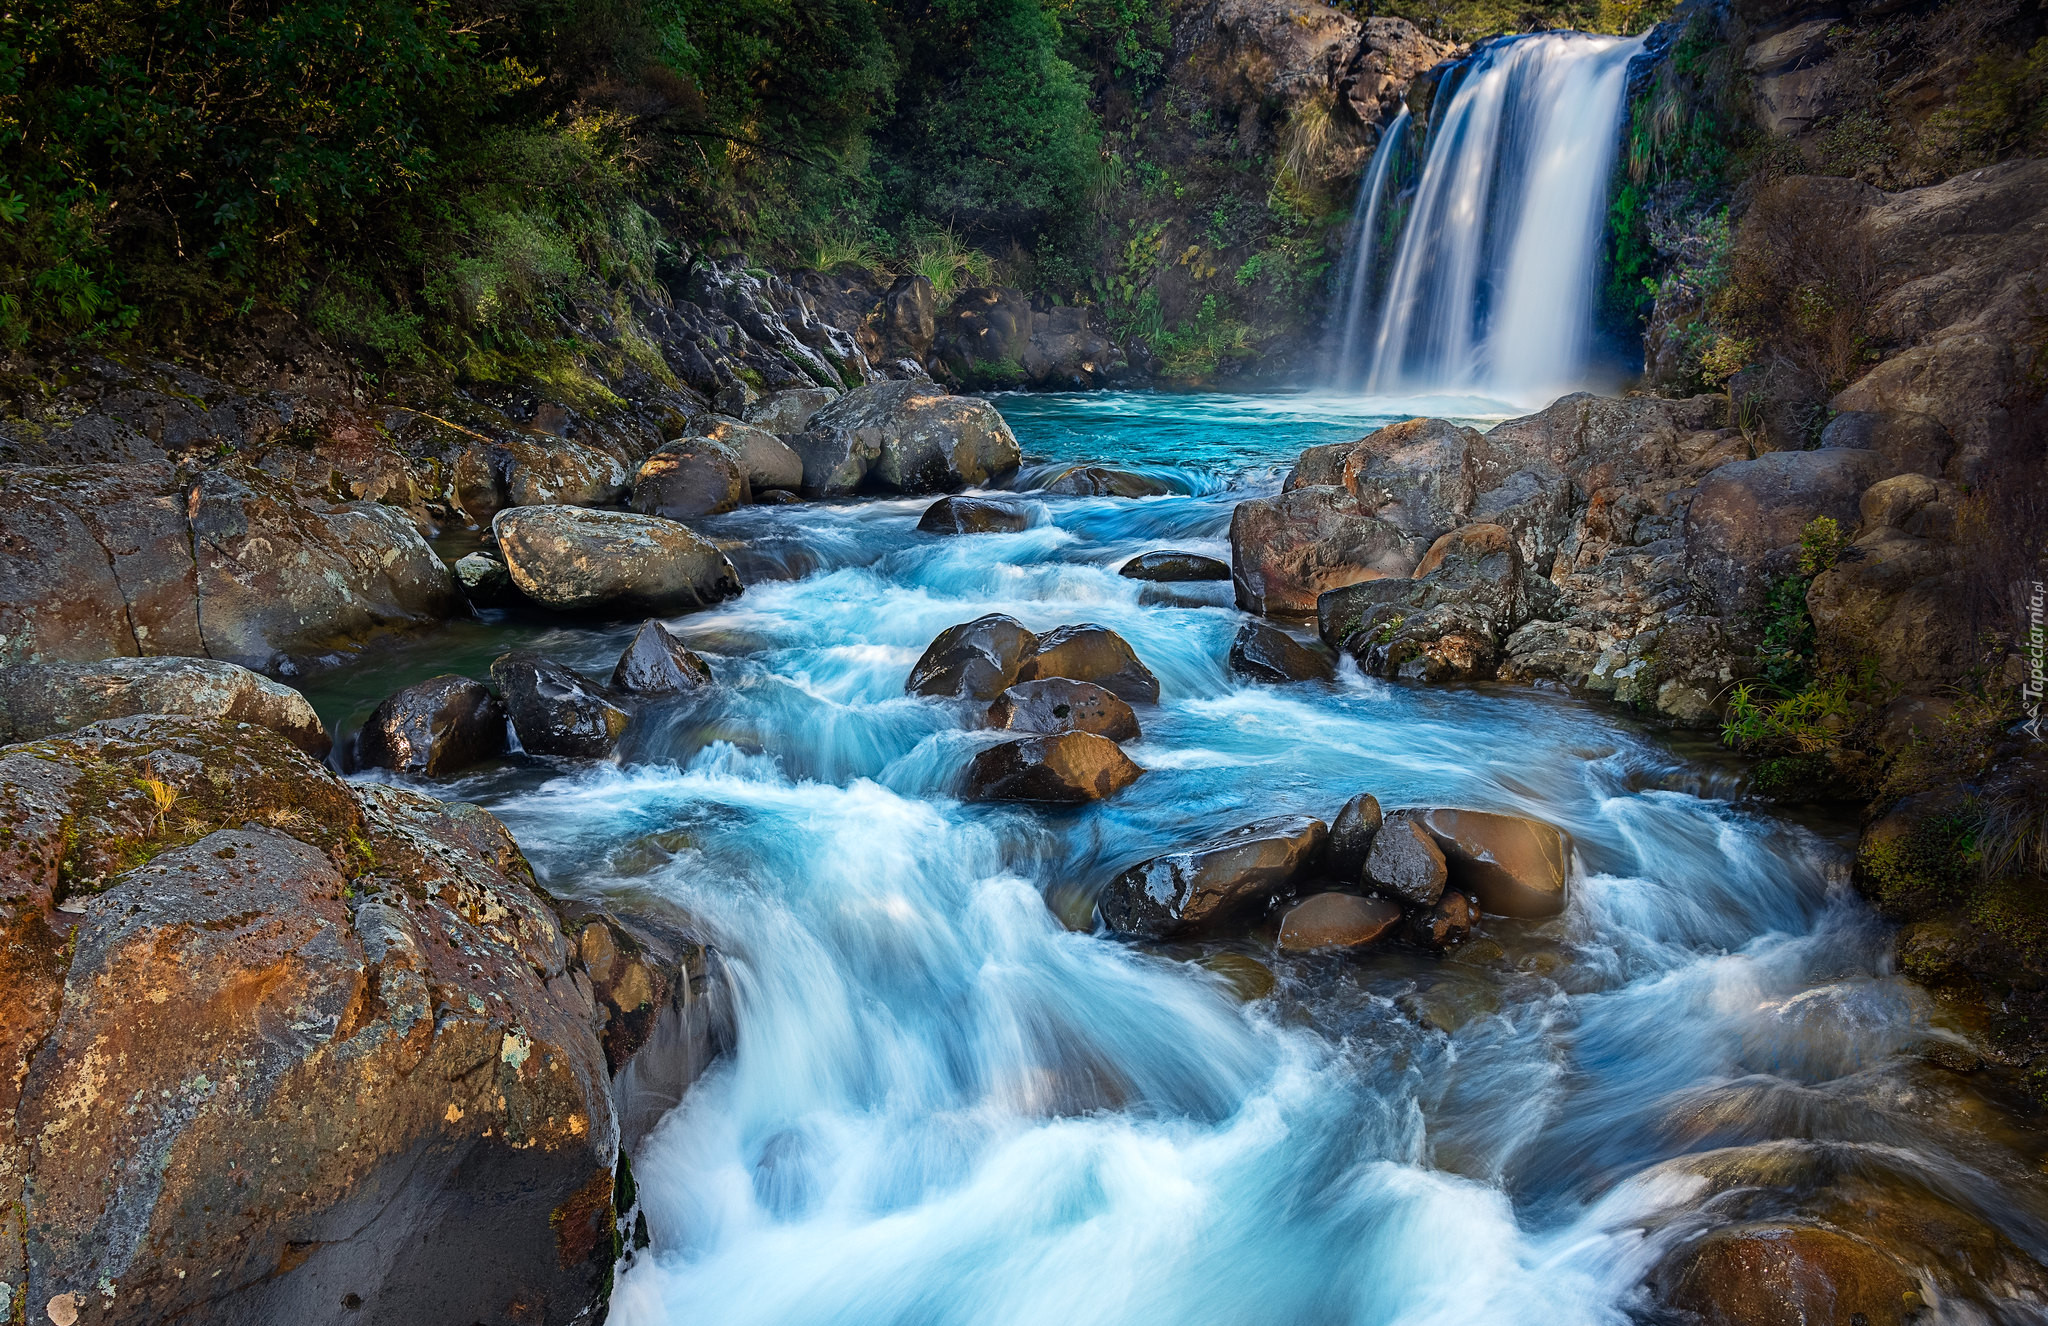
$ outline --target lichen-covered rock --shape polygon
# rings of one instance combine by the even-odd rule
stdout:
[[[257,724],[278,732],[316,758],[324,758],[333,744],[320,719],[301,693],[231,663],[195,658],[116,658],[87,663],[26,664],[0,669],[0,742],[23,741],[81,727],[105,719],[140,714],[173,714],[199,718],[217,718]]]
[[[513,435],[473,442],[455,455],[449,469],[449,497],[473,523],[486,522],[507,507],[552,505],[599,506],[610,504],[625,496],[631,484],[627,470],[614,455],[564,438]]]
[[[790,440],[804,465],[803,493],[811,497],[845,496],[866,485],[903,493],[937,493],[990,483],[1015,471],[1022,458],[1014,436],[995,408],[984,400],[951,395],[929,382],[878,382],[854,390],[817,412],[806,431]]]
[[[715,416],[703,429],[703,435],[726,446],[738,460],[740,469],[755,496],[764,491],[792,491],[801,487],[802,461],[795,451],[776,434],[781,432],[796,433],[800,428],[774,429],[751,422],[743,423]],[[836,392],[826,395],[827,389],[800,389],[794,394],[822,396],[820,406],[837,396]],[[784,392],[778,396],[787,397],[794,393]]]
[[[659,622],[651,620],[644,623],[618,661],[612,676],[612,687],[624,692],[645,695],[672,695],[696,693],[711,685],[713,678],[709,665]]]
[[[1055,677],[1095,683],[1130,703],[1158,703],[1159,682],[1120,635],[1105,627],[1087,623],[1060,627],[1040,635],[1020,662],[1014,680],[1029,681]]]
[[[1119,570],[1119,576],[1146,581],[1172,583],[1226,581],[1231,578],[1230,564],[1199,554],[1170,551],[1159,551],[1140,555],[1127,561]]]
[[[675,520],[724,513],[734,509],[752,499],[748,476],[738,453],[724,442],[705,437],[694,437],[666,443],[643,461],[633,480],[631,502],[633,511]]]
[[[1241,626],[1232,643],[1228,656],[1228,665],[1233,673],[1258,681],[1273,683],[1332,679],[1335,668],[1326,655],[1299,642],[1277,627],[1262,621],[1250,621]]]
[[[531,754],[600,759],[611,755],[629,723],[631,716],[605,698],[598,686],[564,666],[535,653],[518,651],[497,658],[490,670],[521,748]]]
[[[454,569],[465,595],[474,607],[499,607],[516,600],[518,596],[504,561],[496,555],[479,551],[466,554],[457,560]]]
[[[1385,676],[1419,676],[1428,681],[1467,680],[1492,676],[1502,656],[1504,643],[1532,614],[1555,603],[1555,590],[1545,581],[1524,573],[1520,550],[1507,528],[1477,523],[1446,533],[1431,546],[1409,581],[1378,580],[1332,590],[1317,600],[1318,629],[1324,640],[1352,654],[1366,670]]]
[[[439,778],[504,753],[507,748],[506,712],[494,694],[479,682],[461,675],[445,674],[403,688],[379,704],[357,736],[354,757],[358,768],[381,768]]]
[[[567,507],[528,507],[501,511],[492,526],[516,588],[533,601],[560,611],[620,614],[672,614],[705,607],[742,592],[736,570],[717,548],[679,523],[653,516]]]
[[[1149,859],[1123,872],[1106,887],[1098,904],[1105,925],[1115,933],[1153,940],[1208,932],[1245,915],[1319,866],[1327,841],[1327,825],[1307,816],[1281,816],[1249,824],[1190,848]]]
[[[802,432],[816,414],[839,397],[842,392],[828,387],[799,387],[772,393],[747,407],[745,422],[772,435],[789,435]],[[772,484],[764,486],[794,486]]]
[[[1283,914],[1277,940],[1282,951],[1297,952],[1364,947],[1387,935],[1400,921],[1403,913],[1397,905],[1383,898],[1366,898],[1338,892],[1325,892],[1306,898]]]
[[[1039,637],[1005,614],[992,614],[948,628],[933,640],[914,667],[906,683],[907,694],[992,701],[1019,679],[1019,666],[1036,644]]]
[[[1318,596],[1332,589],[1384,577],[1408,578],[1420,553],[1397,528],[1370,515],[1354,494],[1338,486],[1313,486],[1295,488],[1272,498],[1241,502],[1233,510],[1230,531],[1232,574],[1239,608],[1258,615],[1305,615],[1314,612]]]
[[[1391,813],[1373,837],[1363,868],[1366,881],[1414,906],[1424,908],[1433,907],[1441,896],[1448,878],[1444,852],[1420,820],[1419,812],[1404,810]]]
[[[988,725],[1013,731],[1052,734],[1069,731],[1084,731],[1119,742],[1139,739],[1140,727],[1132,708],[1116,695],[1095,684],[1063,678],[1020,682],[1004,691],[989,708]]]
[[[973,801],[1015,801],[1073,804],[1102,800],[1122,790],[1144,772],[1111,739],[1076,729],[1055,735],[1030,737],[987,748],[976,755],[967,772],[966,799]]]
[[[590,991],[573,977],[563,936],[510,837],[488,814],[381,786],[349,787],[265,727],[153,716],[108,720],[67,736],[0,749],[0,799],[16,832],[1,851],[0,1048],[19,1069],[0,1086],[0,1199],[25,1214],[26,1298],[44,1312],[54,1300],[94,1322],[344,1323],[357,1320],[569,1323],[595,1309],[610,1272],[615,1131]]]
[[[938,500],[921,515],[917,528],[920,532],[947,535],[1017,532],[1026,529],[1031,522],[1028,512],[1010,503],[995,500],[948,495]]]

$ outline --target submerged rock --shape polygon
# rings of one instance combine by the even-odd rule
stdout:
[[[1465,942],[1469,937],[1479,918],[1480,909],[1465,893],[1447,888],[1432,907],[1414,914],[1411,925],[1411,935],[1418,945],[1438,952]]]
[[[920,532],[944,535],[974,534],[1021,531],[1029,526],[1030,518],[1027,512],[1009,503],[979,498],[946,496],[926,509],[916,527]]]
[[[1421,812],[1402,810],[1387,816],[1380,830],[1373,837],[1364,865],[1365,880],[1417,907],[1433,907],[1443,892],[1448,876],[1444,852],[1421,821]]]
[[[1854,1235],[1823,1226],[1791,1222],[1757,1222],[1719,1228],[1669,1256],[1651,1277],[1664,1300],[1710,1326],[1857,1326],[1905,1326],[1925,1306],[1917,1280],[1873,1245]]]
[[[599,687],[564,666],[535,653],[520,651],[506,654],[493,662],[491,672],[521,747],[528,753],[583,758],[609,757],[629,723],[629,715],[603,697]]]
[[[612,676],[612,687],[624,692],[646,695],[669,695],[693,693],[711,685],[714,679],[708,664],[657,620],[644,623],[618,661]]]
[[[1200,554],[1172,551],[1158,551],[1139,555],[1124,563],[1118,572],[1122,577],[1146,581],[1173,583],[1227,581],[1232,577],[1228,563]]]
[[[736,451],[725,443],[702,436],[666,443],[643,461],[634,479],[631,500],[633,511],[675,520],[718,514],[733,510],[752,499],[748,476]]]
[[[1134,712],[1121,698],[1097,685],[1063,678],[1054,678],[1020,683],[1007,689],[989,708],[989,726],[1017,731],[1051,734],[1069,731],[1084,731],[1119,742],[1138,739],[1141,730]]]
[[[1111,740],[1084,731],[1070,731],[1056,735],[1031,737],[994,746],[980,752],[968,767],[966,799],[973,801],[1021,801],[1059,803],[1081,803],[1108,798],[1134,781],[1144,772]]]
[[[1421,813],[1419,822],[1441,850],[1451,885],[1475,897],[1485,911],[1498,915],[1525,918],[1544,918],[1566,910],[1570,841],[1557,827],[1531,818],[1480,811],[1437,809]]]
[[[234,664],[210,659],[160,657],[152,658],[114,658],[88,663],[26,664],[0,669],[0,741],[23,741],[81,727],[100,720],[139,714],[169,714],[250,722],[278,732],[316,758],[324,758],[332,743],[316,713],[301,693]]]
[[[717,548],[679,523],[653,516],[567,507],[528,507],[501,512],[492,526],[516,587],[531,600],[559,611],[672,614],[705,607],[742,592],[736,570]]]
[[[1364,867],[1373,841],[1383,822],[1382,808],[1372,794],[1360,794],[1347,801],[1332,821],[1327,869],[1331,877],[1347,884],[1358,884],[1364,881]]]
[[[483,684],[461,675],[445,674],[403,688],[382,702],[366,721],[356,740],[355,759],[358,768],[382,768],[430,777],[442,777],[507,751],[506,710]]]
[[[1157,703],[1159,696],[1159,682],[1120,635],[1105,627],[1087,623],[1057,628],[1037,637],[1034,646],[1020,662],[1015,680],[1028,681],[1054,677],[1093,682],[1131,703]]]
[[[1117,933],[1150,940],[1209,932],[1240,916],[1290,886],[1319,863],[1327,843],[1327,825],[1307,816],[1281,816],[1246,825],[1191,848],[1156,857],[1127,869],[1107,886],[1098,904],[1105,926]]]
[[[907,693],[937,697],[948,697],[992,701],[1018,679],[1018,667],[1039,639],[1015,619],[1003,614],[991,614],[947,629],[933,640],[912,670],[906,685]]]
[[[1356,948],[1372,943],[1389,933],[1399,922],[1403,913],[1397,904],[1382,898],[1366,898],[1344,893],[1329,892],[1312,895],[1288,910],[1283,916],[1277,940],[1282,951],[1303,952],[1334,948]]]
[[[1041,491],[1051,494],[1132,498],[1168,495],[1174,490],[1161,480],[1133,472],[1092,465],[1069,467],[1055,475],[1041,486]]]
[[[1200,959],[1198,964],[1219,976],[1232,995],[1240,1002],[1253,1002],[1273,992],[1276,983],[1273,972],[1264,964],[1246,955],[1228,952],[1208,954]]]
[[[1313,680],[1331,680],[1335,674],[1333,665],[1325,655],[1298,642],[1282,630],[1263,621],[1250,621],[1241,626],[1233,641],[1228,658],[1229,668],[1239,675],[1258,681],[1274,683]]]

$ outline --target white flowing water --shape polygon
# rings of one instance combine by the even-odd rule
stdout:
[[[1377,395],[1461,392],[1534,407],[1587,384],[1608,187],[1621,131],[1629,65],[1643,41],[1568,33],[1545,33],[1490,42],[1445,76],[1432,114],[1424,162],[1375,312],[1374,331],[1353,341],[1352,322],[1361,312],[1345,307],[1338,383]],[[1377,194],[1362,203],[1352,241],[1346,304],[1373,290],[1370,275],[1379,263],[1378,214],[1385,204]],[[1391,148],[1383,142],[1367,184],[1382,190]]]
[[[1300,399],[1106,395],[999,399],[1029,449],[1054,459],[1109,457],[1166,478],[1178,494],[1138,501],[1021,495],[1034,520],[1022,533],[942,538],[914,532],[923,499],[749,509],[699,526],[734,543],[750,582],[742,599],[671,624],[711,662],[721,688],[703,707],[643,714],[618,765],[516,763],[431,790],[483,802],[509,823],[553,892],[686,913],[720,952],[731,991],[735,1043],[641,1144],[633,1160],[653,1242],[622,1269],[611,1306],[614,1326],[1543,1326],[1630,1321],[1647,1271],[1679,1237],[1728,1219],[1686,1158],[1715,1149],[1824,1139],[1996,1225],[2034,1257],[2048,1250],[2048,1210],[2022,1152],[1987,1135],[1982,1104],[1920,1053],[1958,1040],[1926,998],[1888,971],[1886,930],[1844,882],[1844,826],[1802,826],[1732,801],[1736,774],[1709,746],[1680,750],[1602,708],[1521,688],[1412,688],[1345,672],[1334,684],[1248,685],[1223,662],[1240,617],[1225,585],[1149,586],[1114,574],[1129,555],[1170,546],[1224,557],[1232,504],[1271,490],[1303,444],[1359,434],[1406,410],[1345,417]],[[1463,805],[1538,815],[1566,827],[1579,847],[1570,910],[1547,923],[1494,920],[1447,960],[1392,946],[1356,958],[1279,956],[1269,927],[1213,944],[1147,949],[1075,928],[1100,884],[1128,863],[1268,814],[1333,812],[1360,790],[1399,804]],[[998,610],[1037,628],[1093,620],[1122,632],[1163,684],[1129,753],[1149,771],[1118,798],[1073,812],[963,803],[958,774],[995,736],[963,708],[904,696],[909,668],[938,630]],[[328,716],[359,715],[389,687],[524,643],[605,672],[631,630],[500,623],[424,645],[412,660],[352,679]],[[1270,963],[1277,989],[1246,1005],[1200,960],[1225,952]],[[2033,1308],[1985,1294],[1941,1304],[1937,1321],[2025,1320]]]

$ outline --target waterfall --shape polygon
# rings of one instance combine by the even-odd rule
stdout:
[[[1387,181],[1395,159],[1404,153],[1411,117],[1405,105],[1384,130],[1361,187],[1354,211],[1357,218],[1350,245],[1350,258],[1339,293],[1342,331],[1335,363],[1341,376],[1355,363],[1358,347],[1373,305],[1374,271],[1378,249],[1377,236]]]
[[[1594,304],[1607,193],[1625,100],[1628,67],[1643,41],[1572,33],[1544,33],[1487,43],[1444,79],[1433,114],[1426,156],[1374,320],[1367,280],[1349,277],[1345,313],[1339,382],[1377,396],[1469,391],[1516,403],[1538,404],[1585,385],[1590,369]],[[1350,271],[1368,277],[1377,258],[1375,229],[1384,201],[1377,195],[1360,206]],[[1384,143],[1369,174],[1367,189],[1383,189],[1388,150]],[[1353,322],[1376,322],[1368,344],[1359,347]]]

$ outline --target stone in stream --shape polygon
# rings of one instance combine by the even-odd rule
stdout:
[[[746,406],[746,422],[773,435],[789,435],[801,432],[818,412],[837,399],[843,393],[831,388],[814,386],[789,389],[773,393]]]
[[[1564,912],[1568,899],[1569,838],[1555,826],[1527,817],[1467,810],[1436,809],[1422,812],[1418,824],[1430,834],[1442,852],[1451,885],[1473,896],[1486,912],[1509,917],[1544,918]]]
[[[1133,498],[1168,495],[1174,490],[1163,481],[1133,472],[1098,466],[1071,466],[1055,475],[1041,487],[1041,491],[1052,494]]]
[[[700,436],[667,443],[646,458],[635,475],[630,503],[634,511],[675,520],[724,513],[748,502],[752,494],[747,475],[737,451],[723,442]]]
[[[1327,868],[1330,877],[1351,885],[1364,882],[1364,868],[1373,840],[1383,822],[1382,808],[1372,794],[1359,794],[1345,803],[1332,823]]]
[[[1367,898],[1339,892],[1324,892],[1305,899],[1284,913],[1278,936],[1279,948],[1289,952],[1304,952],[1334,948],[1355,948],[1370,944],[1386,935],[1399,923],[1402,913],[1398,905],[1381,897]]]
[[[1106,926],[1115,933],[1146,939],[1162,939],[1210,932],[1254,909],[1320,864],[1327,842],[1327,825],[1308,816],[1280,816],[1240,827],[1190,848],[1149,859],[1122,872],[1106,888],[1097,904]]]
[[[1155,551],[1137,556],[1124,563],[1119,572],[1119,576],[1146,581],[1167,583],[1226,581],[1232,577],[1229,565],[1217,559],[1194,553],[1171,551]]]
[[[1920,1316],[1925,1303],[1918,1280],[1884,1252],[1856,1235],[1820,1225],[1774,1219],[1720,1227],[1668,1255],[1650,1276],[1661,1300],[1709,1326],[1805,1326],[1811,1322],[1837,1326],[1902,1326]]]
[[[1009,503],[972,497],[948,496],[940,499],[924,511],[917,528],[920,532],[942,535],[978,534],[1021,531],[1028,527],[1030,520],[1028,513]]]
[[[1364,865],[1365,880],[1417,907],[1433,907],[1441,895],[1448,878],[1445,856],[1436,839],[1423,825],[1420,811],[1401,810],[1390,814],[1374,837]]]
[[[1086,732],[1072,731],[1055,735],[1031,737],[984,749],[974,758],[967,772],[966,800],[975,801],[1018,801],[1056,803],[1082,803],[1104,799],[1125,788],[1144,772],[1111,740]]]
[[[20,664],[0,670],[0,741],[26,741],[107,719],[139,714],[171,714],[247,722],[275,730],[316,758],[324,758],[332,744],[316,712],[299,692],[232,663],[208,659],[171,657],[121,658],[93,662]]]
[[[1411,921],[1410,934],[1418,946],[1441,952],[1467,940],[1478,920],[1481,910],[1467,895],[1454,889],[1446,889],[1433,906],[1414,915]]]
[[[366,721],[356,739],[355,762],[358,768],[381,768],[430,777],[442,777],[483,760],[503,754],[507,749],[506,712],[498,700],[480,681],[446,673],[404,688],[384,700]]]
[[[515,601],[518,597],[508,569],[500,557],[484,551],[477,551],[462,556],[455,564],[455,572],[466,596],[474,607],[497,607]]]
[[[1022,659],[1014,679],[1024,681],[1055,677],[1094,682],[1129,702],[1156,703],[1159,697],[1159,682],[1119,634],[1103,626],[1087,623],[1056,628],[1037,637],[1034,648]]]
[[[908,694],[992,701],[1017,680],[1019,665],[1039,639],[1015,619],[1003,614],[989,614],[970,622],[952,626],[935,637],[913,669],[905,686]]]
[[[1198,964],[1220,977],[1231,994],[1240,1002],[1253,1002],[1271,993],[1276,983],[1273,973],[1266,965],[1246,955],[1229,952],[1221,952],[1202,956]]]
[[[667,615],[705,607],[742,592],[738,576],[730,561],[715,546],[677,522],[649,515],[552,506],[515,508],[499,513],[492,526],[515,585],[529,599],[559,611]]]
[[[659,621],[645,622],[618,661],[612,676],[612,686],[619,691],[643,695],[670,695],[694,693],[712,685],[713,679],[709,666]]]
[[[1082,730],[1118,742],[1139,739],[1140,727],[1132,708],[1116,695],[1092,683],[1059,678],[1022,682],[1007,689],[988,710],[989,726],[1017,731],[1049,734]]]
[[[1233,509],[1230,531],[1233,579],[1239,608],[1255,615],[1306,615],[1315,612],[1318,596],[1332,589],[1381,578],[1407,579],[1421,553],[1399,529],[1369,512],[1354,494],[1341,487],[1318,486],[1295,489],[1272,498],[1247,500]]]
[[[1266,622],[1254,620],[1244,623],[1235,636],[1228,655],[1228,665],[1233,672],[1256,681],[1275,683],[1315,680],[1327,681],[1335,677],[1334,667],[1326,655],[1297,641],[1283,630]]]
[[[715,418],[703,429],[703,435],[726,446],[735,456],[742,474],[753,493],[753,500],[759,501],[764,490],[793,491],[801,486],[802,460],[777,434],[777,430],[795,433],[796,429],[774,430],[722,418]]]
[[[606,700],[597,686],[566,667],[540,655],[518,650],[495,659],[490,669],[521,747],[530,754],[600,759],[610,755],[629,723],[629,714]]]
[[[974,397],[954,396],[928,381],[880,381],[852,390],[815,413],[804,431],[789,438],[803,465],[802,491],[806,497],[847,497],[865,485],[906,493],[938,493],[987,484],[1015,472],[1022,457],[1013,433],[992,404]]]

